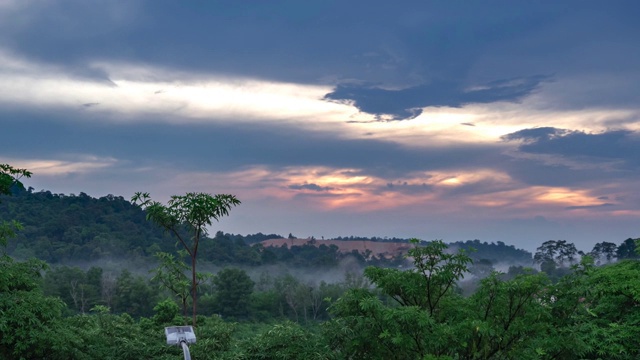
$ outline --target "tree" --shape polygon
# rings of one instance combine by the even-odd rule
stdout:
[[[10,195],[13,186],[18,186],[19,189],[24,190],[24,186],[19,180],[23,177],[27,178],[31,177],[32,173],[28,170],[24,169],[15,168],[10,165],[6,164],[0,164],[0,195]]]
[[[241,204],[234,195],[224,194],[211,195],[206,193],[188,193],[182,196],[173,195],[167,205],[151,200],[149,193],[137,192],[132,198],[132,202],[139,205],[147,211],[147,219],[156,223],[175,236],[190,256],[191,261],[192,279],[191,289],[193,309],[192,318],[194,327],[196,323],[197,303],[197,284],[196,263],[200,239],[207,234],[206,226],[212,226],[213,219],[217,221],[223,216],[227,216],[231,207]],[[185,234],[184,231],[191,235],[190,241]]]
[[[492,261],[487,259],[481,259],[474,262],[468,271],[478,279],[482,279],[488,276],[495,270]]]
[[[145,278],[134,275],[126,269],[121,272],[116,281],[116,292],[113,300],[114,306],[114,311],[118,313],[126,313],[131,316],[136,317],[145,316],[149,316],[153,314],[153,308],[157,298],[157,291],[150,286]]]
[[[236,268],[225,268],[217,273],[213,280],[216,291],[215,296],[215,303],[221,315],[234,317],[247,315],[250,302],[250,298],[255,284],[244,270]]]
[[[564,267],[565,260],[571,264],[575,262],[578,252],[574,244],[573,243],[569,243],[565,240],[550,240],[544,242],[541,246],[536,249],[537,250],[534,256],[534,261],[542,265],[546,263],[552,262],[559,267]]]
[[[597,263],[604,257],[606,263],[610,263],[616,255],[617,246],[615,243],[607,242],[602,242],[595,244],[590,254]]]
[[[636,251],[636,244],[639,239],[628,238],[623,242],[619,245],[616,251],[616,257],[619,259],[634,259],[640,257]]]
[[[545,274],[522,274],[509,281],[501,281],[499,273],[495,272],[483,279],[479,288],[469,299],[469,313],[464,321],[468,324],[458,331],[457,335],[464,339],[463,343],[467,345],[461,352],[467,356],[459,356],[464,359],[492,359],[529,358],[527,353],[532,350],[532,342],[536,340],[536,336],[543,334],[547,331],[549,326],[550,312],[548,307],[544,305],[549,299],[546,289],[549,285]]]
[[[0,315],[0,359],[39,359],[46,358],[55,359],[74,358],[73,349],[77,343],[65,328],[60,326],[63,311],[65,304],[58,298],[45,296],[40,288],[42,280],[41,275],[47,268],[47,263],[33,258],[23,262],[17,262],[5,254],[3,249],[0,255]]]
[[[413,258],[415,269],[412,271],[404,272],[396,269],[372,267],[365,269],[365,275],[385,293],[390,296],[402,306],[417,306],[428,311],[429,315],[433,316],[440,308],[442,300],[454,290],[457,281],[469,270],[467,264],[472,264],[472,259],[462,250],[454,254],[446,253],[447,245],[440,240],[433,241],[424,246],[418,246],[418,239],[411,240],[415,247],[409,250],[409,256]]]
[[[47,268],[44,262],[34,259],[23,262],[15,262],[9,257],[5,255],[0,255],[0,315],[0,359],[41,359],[45,358],[58,359],[66,357],[58,354],[65,351],[68,345],[67,330],[59,326],[65,304],[58,298],[46,296],[40,290],[41,272]],[[74,358],[68,354],[66,358]]]
[[[7,164],[0,164],[0,195],[11,195],[11,190],[15,185],[20,189],[24,190],[24,185],[19,181],[22,177],[31,178],[32,173],[25,169],[15,168]],[[12,221],[8,222],[3,220],[0,224],[0,246],[4,247],[7,243],[7,239],[16,236],[16,231],[21,230],[22,227],[20,223],[16,221]]]
[[[546,359],[638,359],[640,354],[640,333],[638,325],[640,318],[640,284],[637,280],[640,276],[640,262],[632,260],[625,260],[595,268],[591,256],[584,256],[579,265],[573,265],[571,273],[561,279],[557,285],[548,288],[552,295],[545,303],[551,310],[551,316],[548,321],[550,325],[547,335],[539,336],[540,340],[535,346],[543,350]]]
[[[296,323],[286,322],[285,323],[277,324],[253,338],[245,349],[242,359],[253,360],[275,359],[288,360],[296,359],[325,360],[335,359],[339,358],[322,342],[322,337],[316,335]]]
[[[87,312],[94,306],[100,304],[100,297],[102,270],[101,268],[93,267],[85,273],[84,271],[76,267],[61,266],[50,270],[47,272],[43,282],[43,289],[46,296],[57,296],[71,308],[83,314]]]
[[[365,271],[365,276],[382,292],[398,303],[388,305],[388,298],[382,297],[369,289],[352,289],[347,292],[330,307],[334,317],[327,325],[327,335],[332,347],[346,358],[353,359],[433,359],[439,357],[454,356],[460,343],[456,329],[466,317],[464,305],[465,299],[455,291],[457,281],[468,271],[467,264],[471,264],[471,259],[461,250],[457,253],[451,254],[446,252],[447,245],[440,241],[434,241],[424,246],[418,246],[418,240],[411,240],[416,246],[408,252],[413,259],[415,269],[404,271],[391,268],[368,267]]]
[[[151,281],[158,281],[162,287],[168,290],[179,299],[183,310],[183,316],[187,317],[187,302],[190,295],[190,283],[188,277],[184,274],[188,269],[187,265],[179,259],[177,259],[171,254],[163,252],[157,252],[155,255],[160,262],[159,266],[150,272],[154,274]],[[182,257],[187,255],[186,251],[182,250],[177,253]]]
[[[304,294],[301,290],[303,287],[299,280],[290,274],[286,274],[286,275],[276,280],[274,285],[279,294],[280,294],[293,313],[296,322],[299,322],[299,312],[304,306]]]

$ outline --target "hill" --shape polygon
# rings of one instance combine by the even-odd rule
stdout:
[[[143,211],[120,196],[108,195],[97,199],[83,193],[76,195],[53,194],[49,191],[34,192],[30,191],[16,191],[13,196],[3,197],[0,206],[0,219],[15,219],[23,224],[24,228],[8,245],[8,252],[19,258],[36,257],[51,263],[83,260],[88,261],[112,257],[125,258],[137,258],[150,256],[159,251],[175,251],[175,240],[166,234],[161,229],[147,221]]]
[[[353,254],[354,251],[364,256],[364,258],[369,259],[374,256],[380,259],[386,259],[391,260],[406,255],[408,250],[413,246],[408,241],[399,239],[395,241],[365,240],[339,240],[333,239],[325,240],[290,238],[275,238],[262,241],[261,244],[265,247],[280,248],[284,246],[291,248],[292,247],[311,246],[319,247],[323,245],[328,247],[335,246],[338,252],[345,254]],[[532,254],[525,250],[516,248],[512,245],[507,245],[500,241],[496,243],[481,242],[478,240],[469,240],[464,242],[460,241],[448,244],[453,249],[460,248],[468,251],[470,257],[476,260],[484,259],[489,260],[493,263],[527,264],[533,261]]]
[[[406,242],[382,242],[367,240],[348,241],[342,240],[327,240],[288,238],[277,238],[263,241],[260,243],[265,247],[281,247],[285,245],[289,247],[306,245],[319,246],[323,245],[330,246],[336,246],[339,252],[345,254],[355,251],[367,257],[367,254],[375,255],[380,258],[393,258],[399,255],[405,254],[413,246]]]
[[[179,247],[175,239],[147,220],[144,211],[121,196],[108,195],[97,199],[84,193],[77,195],[54,194],[49,191],[34,192],[30,190],[14,190],[14,196],[3,196],[0,205],[0,219],[14,219],[25,225],[17,237],[10,240],[7,249],[12,256],[19,258],[37,257],[50,263],[90,262],[99,260],[112,259],[141,262],[154,260],[153,255],[159,251],[174,253]],[[353,257],[364,266],[370,264],[394,266],[401,262],[410,246],[406,240],[356,237],[352,236],[329,240],[284,238],[279,234],[260,234],[246,235],[218,233],[202,242],[200,250],[200,261],[221,265],[240,265],[253,266],[278,263],[302,267],[334,266],[347,257]],[[471,256],[477,259],[488,259],[493,261],[531,262],[531,253],[501,243],[495,244],[475,240],[451,244],[458,247],[477,249]]]

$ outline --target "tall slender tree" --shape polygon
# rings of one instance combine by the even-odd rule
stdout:
[[[224,194],[211,195],[206,193],[199,193],[191,192],[181,196],[173,195],[166,205],[151,199],[149,193],[136,192],[132,198],[132,202],[141,206],[147,212],[147,219],[154,222],[175,236],[187,252],[191,260],[192,280],[191,289],[193,310],[192,323],[196,326],[197,300],[197,282],[196,264],[198,249],[201,238],[207,235],[207,226],[211,226],[214,220],[218,221],[223,216],[227,216],[231,208],[241,203],[234,195]]]

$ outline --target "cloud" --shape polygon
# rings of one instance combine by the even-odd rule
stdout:
[[[360,111],[374,115],[380,120],[404,120],[413,119],[420,115],[425,107],[451,107],[458,108],[468,104],[484,104],[502,101],[516,102],[533,93],[547,77],[543,76],[533,76],[529,77],[495,81],[478,86],[471,86],[457,82],[445,81],[439,81],[428,84],[397,90],[384,89],[379,86],[368,84],[363,85],[353,84],[338,85],[333,91],[325,95],[325,100],[351,104],[357,107]]]
[[[298,190],[309,190],[317,192],[324,192],[329,191],[334,189],[333,187],[329,187],[327,186],[323,187],[313,183],[307,183],[303,184],[299,184],[289,185],[288,187],[289,189]]]
[[[66,176],[80,174],[86,174],[105,169],[113,168],[118,163],[118,159],[108,158],[100,158],[88,156],[66,156],[67,160],[51,159],[26,159],[13,158],[3,160],[3,162],[12,163],[20,163],[22,167],[27,168],[35,174],[39,176]]]
[[[127,195],[140,189],[164,196],[191,190],[236,193],[243,201],[226,231],[320,234],[328,229],[342,234],[363,231],[376,235],[456,239],[484,237],[531,244],[542,238],[604,238],[610,234],[628,238],[637,227],[640,181],[638,174],[639,94],[637,4],[594,1],[546,2],[460,3],[410,0],[403,5],[377,0],[346,3],[326,0],[254,2],[201,2],[195,6],[151,0],[128,2],[68,0],[63,3],[31,0],[0,0],[0,116],[3,134],[0,155],[39,169],[32,180],[55,192]],[[561,224],[573,218],[583,229],[565,227],[563,233],[545,223],[532,222],[530,226],[503,226],[496,219],[530,219],[539,214]]]
[[[601,204],[594,205],[576,206],[571,206],[565,207],[565,209],[570,210],[579,210],[598,209],[610,207],[615,206],[615,204],[609,203],[603,203]]]
[[[4,138],[0,145],[0,153],[9,155],[32,154],[90,154],[101,157],[110,157],[129,160],[142,166],[153,164],[172,163],[178,168],[191,171],[203,168],[219,171],[237,170],[248,166],[263,165],[273,169],[278,169],[290,166],[322,166],[344,169],[353,169],[353,176],[375,176],[392,180],[403,177],[408,173],[451,169],[484,167],[488,163],[500,163],[507,159],[501,152],[505,149],[503,144],[447,144],[424,147],[407,146],[381,138],[352,139],[339,137],[331,132],[311,131],[303,126],[272,123],[247,125],[242,122],[222,119],[218,122],[198,123],[182,122],[180,117],[174,118],[172,122],[155,122],[157,118],[150,116],[139,116],[135,122],[113,123],[109,121],[100,121],[100,115],[74,111],[36,111],[16,111],[0,110],[0,116],[4,119],[3,130],[16,136]],[[308,179],[300,179],[301,184]]]
[[[542,139],[547,139],[565,134],[567,133],[567,130],[559,129],[552,127],[538,127],[540,128],[525,129],[512,133],[502,136],[502,139],[508,141],[515,140],[534,141],[538,141]]]
[[[395,182],[390,182],[386,183],[385,187],[377,189],[373,192],[380,194],[391,192],[395,192],[408,195],[417,195],[422,194],[429,193],[434,191],[434,185],[425,183],[425,181],[419,182],[420,178],[415,181],[411,181],[411,182],[399,180]],[[424,176],[424,178],[428,178],[431,176]]]
[[[640,133],[628,130],[615,130],[598,133],[589,133],[581,131],[575,131],[550,127],[543,127],[522,130],[502,136],[503,141],[523,141],[518,147],[519,152],[534,154],[543,154],[556,155],[569,158],[583,159],[587,158],[591,161],[607,162],[614,161],[622,162],[616,168],[635,171],[640,170],[640,158],[636,155],[640,153]]]
[[[0,103],[12,108],[45,107],[54,109],[82,107],[86,110],[103,114],[102,120],[124,121],[135,121],[145,115],[155,114],[157,119],[180,118],[181,123],[185,121],[204,122],[233,117],[235,121],[258,121],[266,119],[285,122],[291,119],[314,119],[322,118],[324,123],[342,121],[354,111],[350,107],[324,102],[319,99],[331,87],[267,81],[240,77],[230,77],[217,74],[200,74],[156,67],[151,65],[139,65],[113,62],[96,62],[91,64],[91,72],[83,72],[29,60],[6,51],[0,47]]]

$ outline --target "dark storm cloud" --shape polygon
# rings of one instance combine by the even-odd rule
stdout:
[[[375,193],[395,192],[404,194],[411,195],[426,193],[433,191],[433,186],[425,183],[407,183],[409,182],[399,180],[399,181],[387,183],[384,187],[374,190]]]
[[[621,161],[628,170],[639,171],[640,159],[640,134],[629,130],[618,130],[599,133],[589,133],[548,127],[526,129],[503,136],[503,140],[508,141],[519,140],[523,142],[518,148],[521,152],[536,154],[544,154],[557,155],[570,158],[582,158],[586,157],[602,161],[614,160]]]
[[[606,208],[610,207],[615,206],[615,204],[609,203],[605,203],[596,205],[576,206],[571,206],[564,208],[568,210],[572,210],[597,209]]]
[[[346,103],[351,103],[361,111],[375,115],[379,119],[385,115],[389,115],[392,120],[402,120],[413,119],[421,114],[424,107],[454,107],[458,108],[468,104],[479,103],[489,103],[501,101],[516,102],[530,94],[548,77],[540,76],[532,76],[530,77],[495,81],[485,84],[466,84],[449,81],[441,81],[399,90],[388,90],[369,85],[340,85],[332,92],[325,95],[324,99]]]
[[[552,127],[541,127],[537,128],[525,129],[519,131],[502,136],[502,139],[507,141],[516,140],[534,141],[542,139],[549,138],[565,134],[568,130],[559,129]]]
[[[328,76],[405,82],[417,72],[420,77],[432,77],[424,71],[436,69],[438,74],[445,72],[463,76],[483,48],[495,42],[515,37],[541,25],[563,12],[557,6],[547,6],[542,9],[524,4],[516,6],[505,4],[495,9],[489,9],[483,4],[466,4],[462,7],[421,1],[408,1],[401,6],[383,1],[354,1],[349,4],[332,0],[310,1],[231,2],[211,1],[189,4],[152,0],[129,2],[92,1],[69,0],[62,6],[58,3],[32,2],[17,16],[6,18],[0,26],[2,44],[30,56],[78,68],[92,59],[112,59],[141,61],[181,68],[196,69],[299,81],[313,81]],[[509,31],[496,31],[504,27]]]
[[[619,181],[640,175],[640,161],[637,155],[640,151],[640,137],[638,133],[626,130],[620,130],[597,133],[588,133],[551,127],[542,127],[522,130],[503,136],[502,140],[506,142],[519,142],[517,149],[519,153],[535,157],[522,157],[516,156],[495,166],[502,169],[516,179],[530,185],[555,186],[583,186],[588,184],[607,183],[614,184]],[[535,156],[545,156],[540,159]]]
[[[307,183],[303,184],[297,184],[288,186],[289,189],[298,190],[309,190],[318,192],[322,192],[329,191],[335,189],[332,187],[325,187],[318,185],[314,183]]]
[[[144,122],[133,124],[98,123],[92,120],[89,113],[84,120],[75,119],[79,114],[67,113],[32,113],[3,111],[0,116],[3,121],[3,130],[13,135],[0,142],[0,152],[3,156],[44,158],[61,156],[65,154],[90,154],[95,156],[116,158],[140,166],[159,166],[170,163],[173,171],[187,170],[192,171],[232,171],[255,165],[262,165],[275,169],[293,166],[321,166],[358,169],[351,175],[372,175],[395,180],[415,171],[428,171],[466,167],[481,167],[488,163],[504,161],[500,146],[474,145],[446,148],[415,149],[375,139],[340,139],[328,134],[322,134],[286,127],[251,125],[222,125],[218,124],[196,125],[174,125],[157,123],[150,127]]]
[[[10,112],[0,111],[4,131],[13,136],[5,137],[0,144],[0,154],[10,157],[72,160],[83,154],[120,160],[112,166],[132,169],[142,167],[166,168],[168,172],[196,171],[217,172],[238,171],[250,166],[265,166],[273,170],[296,166],[324,166],[332,168],[352,168],[348,176],[374,176],[388,179],[390,186],[378,189],[377,192],[421,193],[432,189],[419,182],[403,183],[410,173],[436,171],[486,169],[491,168],[508,173],[513,179],[531,185],[554,186],[569,186],[601,182],[614,182],[632,175],[629,171],[631,162],[636,161],[638,139],[634,133],[618,131],[600,134],[589,134],[553,128],[526,129],[505,136],[506,143],[493,145],[459,145],[455,147],[412,148],[374,139],[340,139],[327,134],[314,133],[287,127],[208,124],[174,125],[158,122],[151,127],[144,121],[137,123],[100,123],[89,114],[59,113]],[[585,159],[591,165],[583,168],[531,158],[512,157],[504,154],[505,146],[514,141],[523,141],[518,146],[520,152]],[[499,181],[487,180],[481,182],[453,187],[443,196],[454,197],[477,193],[489,193],[506,189]],[[324,188],[316,188],[312,182],[308,184],[295,184],[293,189],[326,192]],[[599,161],[627,165],[604,169],[594,165]],[[119,176],[114,172],[114,181]]]
[[[606,60],[608,68],[622,62],[625,68],[632,66],[627,56],[614,52],[605,53],[597,49],[582,49],[582,58],[590,60],[587,64],[569,63],[561,56],[568,50],[604,33],[625,42],[636,37],[630,35],[637,28],[633,3],[616,6],[597,1],[536,2],[472,2],[461,5],[454,2],[430,2],[411,0],[398,4],[385,1],[353,1],[348,4],[335,0],[244,2],[211,1],[194,3],[146,0],[127,2],[68,0],[63,4],[55,2],[30,2],[13,16],[7,15],[0,24],[0,45],[31,58],[58,64],[91,77],[104,78],[90,63],[96,60],[112,60],[151,64],[198,72],[225,73],[285,81],[338,83],[345,79],[364,81],[409,89],[441,78],[459,84],[484,83],[506,77],[519,77],[540,73],[553,73],[561,68],[578,70]],[[499,63],[484,63],[482,68],[477,68],[478,61],[504,48],[520,61],[501,58]],[[520,58],[532,58],[540,65],[532,72],[530,63],[523,64]],[[546,34],[541,40],[536,34]]]
[[[65,68],[67,74],[112,84],[110,76],[94,63],[129,63],[162,67],[197,74],[220,74],[298,83],[331,85],[335,87],[324,99],[352,103],[361,111],[385,120],[411,119],[419,115],[427,105],[460,107],[466,104],[522,100],[540,86],[545,78],[531,74],[553,74],[555,80],[568,74],[619,73],[626,82],[615,81],[601,82],[605,87],[595,95],[586,93],[575,96],[561,88],[561,101],[549,106],[572,108],[598,103],[604,106],[611,103],[637,107],[640,73],[634,61],[640,54],[637,45],[638,23],[633,15],[640,5],[630,2],[612,4],[596,1],[534,2],[473,2],[469,3],[408,1],[401,5],[382,1],[355,1],[348,4],[335,0],[244,2],[207,1],[195,4],[146,0],[127,2],[68,0],[63,6],[55,2],[30,2],[14,15],[0,16],[0,46],[27,58]]]

